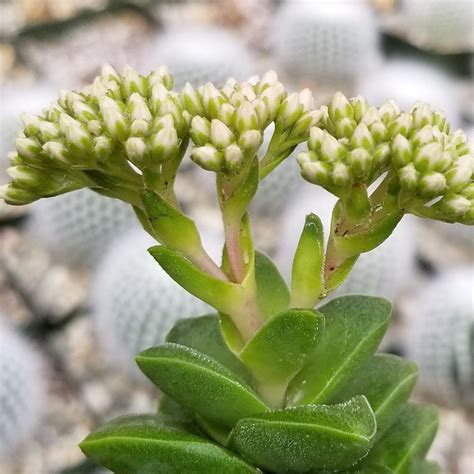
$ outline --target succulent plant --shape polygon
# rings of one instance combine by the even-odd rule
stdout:
[[[128,67],[121,75],[106,66],[101,76],[82,91],[61,94],[60,101],[41,118],[26,115],[24,133],[17,142],[17,154],[13,157],[12,182],[0,190],[2,197],[11,204],[22,204],[84,187],[131,204],[144,229],[159,243],[148,251],[170,277],[191,294],[213,307],[213,314],[179,320],[168,334],[165,343],[142,351],[136,358],[140,370],[163,391],[158,413],[122,417],[93,432],[80,446],[91,459],[119,474],[166,472],[175,473],[316,472],[403,473],[440,472],[425,456],[437,429],[437,414],[432,407],[407,402],[418,374],[415,365],[396,356],[375,353],[389,323],[391,304],[383,298],[353,295],[322,301],[345,281],[359,256],[383,244],[406,213],[451,222],[473,224],[472,155],[461,130],[452,134],[443,115],[420,103],[406,114],[392,101],[374,109],[362,98],[347,99],[338,93],[330,104],[316,111],[309,89],[289,95],[273,70],[240,83],[231,78],[220,88],[210,83],[195,88],[188,83],[180,94],[172,90],[172,77],[164,66],[144,77]],[[297,155],[304,177],[337,196],[325,249],[322,221],[314,214],[307,215],[294,253],[290,288],[270,258],[254,249],[248,209],[260,183],[305,141],[310,151]],[[222,218],[224,242],[220,264],[206,250],[195,222],[182,208],[173,184],[190,138],[193,143],[191,158],[196,165],[215,174],[216,194]],[[273,122],[274,130],[266,151],[259,156],[264,130]]]
[[[24,442],[28,440],[34,433],[40,422],[45,407],[44,402],[47,388],[45,380],[45,368],[40,355],[25,338],[7,326],[4,321],[0,321],[0,440],[0,462],[14,455]]]
[[[325,1],[301,2],[286,0],[281,6],[275,21],[275,55],[282,68],[304,77],[311,78],[322,84],[333,87],[334,83],[346,87],[354,87],[358,79],[363,72],[373,71],[380,61],[380,54],[378,46],[378,30],[377,23],[369,7],[360,1],[346,2],[339,0],[329,2]]]
[[[198,316],[210,311],[209,306],[188,293],[173,281],[154,261],[145,251],[153,244],[153,239],[145,234],[136,230],[125,234],[113,244],[98,264],[91,287],[91,304],[98,340],[111,361],[118,361],[119,365],[128,369],[130,373],[136,374],[136,367],[133,363],[134,355],[150,347],[162,343],[170,329],[183,315]]]
[[[91,267],[95,266],[110,244],[121,235],[131,229],[137,228],[136,217],[128,205],[115,199],[108,199],[88,189],[81,189],[68,194],[37,202],[32,207],[27,229],[29,233],[39,240],[55,255],[66,263],[84,265]]]
[[[474,334],[474,317],[472,293],[472,283],[474,279],[474,267],[453,268],[436,278],[421,291],[406,315],[411,324],[411,335],[407,349],[410,356],[420,365],[420,385],[434,397],[449,405],[457,405],[474,406],[474,343],[472,335]]]

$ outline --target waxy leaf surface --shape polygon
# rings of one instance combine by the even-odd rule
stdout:
[[[136,359],[137,363],[144,374],[164,392],[185,408],[209,420],[225,426],[231,427],[241,418],[266,411],[267,407],[244,381],[225,367],[208,356],[190,348],[176,344],[167,343],[160,346],[148,349],[139,354]]]
[[[81,444],[81,448],[85,454],[98,463],[117,474],[180,474],[185,473],[206,474],[213,472],[219,472],[233,474],[254,474],[261,472],[225,449],[200,437],[180,431],[174,427],[165,425],[157,416],[147,415],[134,415],[121,417],[103,426],[88,436]]]
[[[403,405],[407,402],[416,382],[418,371],[415,363],[390,354],[376,354],[359,370],[354,379],[337,394],[332,401],[336,402],[342,402],[358,395],[365,395],[369,402],[375,414],[377,422],[377,438],[379,438],[396,419]]]
[[[387,327],[391,312],[391,305],[386,299],[373,297],[353,295],[334,299],[317,310],[325,316],[325,330],[314,355],[308,363],[290,383],[287,396],[287,405],[294,405],[314,403],[325,403],[354,376],[356,372],[370,357],[374,353],[380,342]]]
[[[369,450],[376,428],[375,418],[366,397],[356,397],[348,402],[338,405],[308,405],[279,410],[240,420],[231,433],[229,445],[257,466],[275,473],[296,472],[306,472],[314,470],[336,470],[347,469],[363,457]]]
[[[418,459],[423,459],[427,452],[433,440],[437,430],[438,424],[438,416],[437,412],[433,407],[426,405],[420,405],[408,404],[401,411],[399,416],[395,422],[374,446],[364,462],[368,464],[379,464],[392,469],[395,474],[412,474],[419,473],[411,468]]]

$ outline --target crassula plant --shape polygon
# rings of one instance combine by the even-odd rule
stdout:
[[[88,457],[119,474],[305,472],[413,473],[438,472],[437,466],[424,459],[437,429],[437,415],[433,407],[407,402],[417,377],[416,365],[399,357],[375,352],[390,322],[391,304],[383,298],[345,295],[325,303],[324,299],[344,281],[360,254],[370,251],[387,239],[405,213],[448,222],[474,223],[473,157],[462,131],[451,132],[445,117],[422,103],[403,113],[392,100],[377,109],[360,97],[348,99],[338,92],[330,104],[315,110],[310,90],[288,94],[273,71],[241,83],[230,78],[221,89],[209,83],[196,89],[187,84],[180,94],[172,89],[173,80],[165,66],[144,77],[129,67],[121,75],[107,65],[92,84],[77,92],[61,92],[59,100],[40,117],[24,115],[25,128],[11,157],[11,183],[1,189],[1,196],[10,204],[19,205],[86,187],[129,203],[146,231],[159,243],[148,252],[178,284],[214,308],[216,313],[179,321],[167,336],[167,343],[142,351],[135,360],[144,374],[162,390],[157,413],[119,417],[90,434],[80,445]],[[303,178],[338,196],[325,249],[321,222],[314,213],[307,216],[294,257],[290,289],[269,257],[255,250],[247,209],[260,183],[304,141],[309,149],[297,156]],[[225,235],[221,262],[214,262],[203,247],[196,223],[184,213],[174,187],[176,175],[191,140],[191,160],[214,174]],[[257,158],[265,127],[274,122],[274,134],[262,158]]]

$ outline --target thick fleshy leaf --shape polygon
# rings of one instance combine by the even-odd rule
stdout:
[[[167,422],[171,422],[176,424],[189,425],[193,423],[192,413],[186,409],[176,402],[171,398],[165,394],[161,394],[159,401],[158,408],[158,414],[161,419]]]
[[[377,443],[376,443],[364,462],[364,464],[377,464],[385,466],[393,470],[395,474],[407,474],[416,473],[411,467],[416,461],[424,458],[433,440],[437,430],[438,422],[438,415],[435,408],[427,405],[419,405],[409,404],[402,409],[398,418]]]
[[[337,289],[346,279],[349,275],[358,259],[359,256],[354,256],[347,259],[333,271],[328,275],[326,276],[324,289],[326,294],[329,294]]]
[[[172,343],[167,343],[160,346],[148,349],[139,354],[136,359],[138,365],[145,375],[164,392],[185,408],[209,420],[226,426],[231,427],[241,418],[266,411],[266,406],[243,380],[231,371],[208,356],[190,348]]]
[[[377,419],[377,440],[396,419],[403,405],[407,402],[416,382],[418,371],[415,363],[390,354],[376,354],[359,370],[354,379],[337,394],[332,401],[336,402],[342,402],[357,395],[365,395],[371,405]]]
[[[296,251],[292,268],[291,303],[291,307],[311,308],[315,306],[318,301],[324,285],[323,277],[324,257],[324,236],[322,223],[318,216],[314,214],[310,214],[306,217],[305,224]]]
[[[295,405],[313,403],[325,403],[346,383],[354,376],[356,372],[370,357],[374,353],[384,334],[388,324],[391,312],[391,304],[383,298],[353,295],[334,299],[317,310],[325,316],[325,330],[315,353],[309,362],[290,383],[287,395],[287,405]]]
[[[290,380],[299,372],[316,350],[317,344],[324,330],[324,317],[316,311],[307,309],[291,309],[278,314],[264,324],[243,349],[239,357],[248,367],[258,382],[259,392],[272,407],[282,407],[287,386]]]
[[[201,248],[201,241],[200,236],[194,221],[173,206],[166,200],[156,193],[149,191],[144,191],[141,198],[152,234],[159,242],[171,248],[187,253],[193,252],[197,249]]]
[[[198,474],[207,474],[213,472],[221,472],[238,474],[251,473],[255,474],[259,471],[223,448],[200,437],[180,431],[174,427],[165,425],[157,416],[147,415],[134,415],[121,417],[103,426],[88,436],[81,444],[81,448],[85,454],[98,463],[117,474],[154,474],[158,473],[179,474],[187,472]]]
[[[209,356],[242,378],[250,385],[252,382],[252,378],[249,372],[236,355],[230,350],[223,337],[220,327],[219,319],[217,315],[207,315],[199,317],[183,319],[177,322],[166,337],[166,341],[189,347]]]
[[[202,271],[180,253],[164,246],[155,246],[148,249],[149,252],[166,272],[181,286],[190,293],[226,314],[231,313],[236,301],[242,300],[243,296],[243,288],[239,285],[217,279]]]
[[[278,313],[287,309],[289,305],[290,297],[289,290],[284,279],[271,259],[263,253],[257,251],[255,254],[255,273],[257,288],[257,299],[262,318],[266,320]]]
[[[307,405],[279,410],[240,420],[231,433],[229,445],[257,466],[275,473],[294,472],[305,472],[318,469],[325,470],[347,469],[367,454],[376,430],[375,418],[366,397],[356,397],[348,402],[338,405]]]

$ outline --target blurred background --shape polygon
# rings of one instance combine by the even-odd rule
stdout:
[[[427,101],[446,113],[449,121],[474,139],[474,2],[470,0],[219,0],[215,1],[155,0],[0,0],[0,184],[6,183],[7,153],[13,149],[21,111],[39,112],[55,98],[59,89],[75,89],[94,79],[104,61],[121,70],[127,63],[144,73],[163,63],[175,74],[175,85],[179,90],[187,80],[196,85],[209,81],[222,84],[229,75],[239,79],[274,68],[289,90],[310,87],[319,103],[325,103],[338,88],[348,95],[364,94],[375,106],[392,97],[407,109],[417,100]],[[150,241],[126,205],[83,190],[19,209],[0,203],[0,470],[2,474],[85,473],[102,472],[86,461],[76,445],[95,427],[119,414],[155,410],[157,393],[134,368],[133,357],[140,350],[160,342],[178,317],[205,313],[209,308],[178,288],[145,253]],[[430,454],[447,474],[474,474],[474,229],[406,217],[393,236],[373,253],[361,257],[352,276],[341,291],[387,296],[395,301],[394,319],[382,349],[417,360],[421,373],[415,398],[439,404],[441,412],[440,432]],[[290,158],[260,187],[252,210],[256,244],[276,259],[287,276],[305,213],[316,211],[327,225],[334,198],[300,179],[296,162]],[[186,162],[178,186],[184,207],[197,219],[211,254],[219,254],[222,236],[210,184],[211,176]]]

